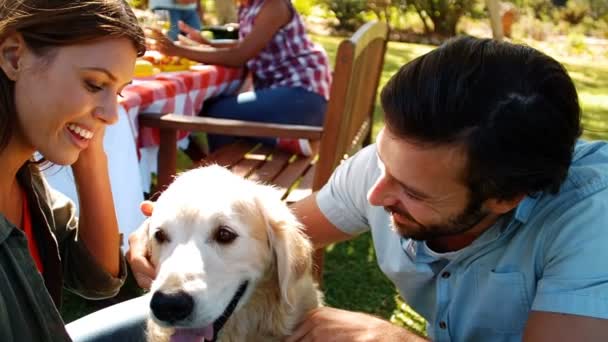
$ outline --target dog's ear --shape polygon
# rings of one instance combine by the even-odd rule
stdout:
[[[282,297],[288,304],[292,304],[292,300],[295,283],[311,269],[312,265],[312,246],[309,240],[302,231],[302,224],[297,220],[295,216],[284,203],[283,203],[275,197],[264,200],[260,200],[264,215],[267,221],[269,241],[274,254],[280,288]]]

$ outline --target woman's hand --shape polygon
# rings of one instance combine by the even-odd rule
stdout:
[[[80,152],[78,159],[72,166],[75,181],[80,205],[78,228],[79,239],[83,242],[100,265],[108,272],[114,276],[118,276],[120,268],[119,260],[120,238],[108,171],[108,160],[103,145],[105,125],[102,125],[95,133],[87,148]]]
[[[145,289],[149,289],[153,280],[156,275],[156,271],[154,265],[150,262],[147,248],[148,238],[148,231],[147,233],[148,224],[147,219],[138,229],[129,236],[129,249],[126,254],[126,258],[130,266],[134,276],[139,286]],[[151,216],[153,209],[153,202],[145,201],[141,204],[140,209],[145,216]]]
[[[422,338],[406,330],[374,316],[361,313],[348,311],[327,307],[321,307],[309,312],[291,336],[287,338],[284,342],[307,342],[324,341],[339,342],[404,341],[427,341]]]

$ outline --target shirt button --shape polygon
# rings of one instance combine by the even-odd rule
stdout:
[[[440,321],[439,323],[439,327],[442,329],[446,329],[447,327],[447,325],[445,321]]]
[[[451,275],[451,273],[446,271],[447,272],[443,272],[441,275],[442,278],[446,278],[446,279],[450,277]]]

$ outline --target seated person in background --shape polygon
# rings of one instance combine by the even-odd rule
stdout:
[[[176,55],[207,64],[213,64],[231,67],[246,67],[251,74],[255,90],[231,96],[225,96],[206,102],[203,110],[204,116],[263,122],[321,126],[323,121],[330,88],[331,77],[327,55],[321,47],[312,43],[306,34],[304,26],[300,17],[289,0],[253,0],[240,2],[238,13],[240,38],[237,43],[227,47],[204,45],[197,46],[176,44],[156,31],[152,31],[152,36],[157,42],[157,49],[165,55]],[[230,141],[230,137],[209,136],[210,149],[216,148]],[[305,139],[292,149],[303,154],[310,153],[310,148]],[[275,139],[263,139],[268,143],[275,143]]]
[[[531,48],[492,40],[467,37],[453,40],[403,66],[380,92],[386,123],[376,141],[339,166],[322,190],[292,206],[317,249],[371,231],[379,266],[410,305],[427,319],[428,340],[442,341],[608,341],[608,145],[604,142],[578,141],[581,131],[577,91],[565,69],[555,60]],[[427,340],[381,319],[365,314],[325,307],[313,310],[287,341],[422,341]],[[139,283],[146,285],[155,272],[145,256],[146,232],[140,229],[131,235],[129,260]]]
[[[153,11],[158,10],[168,10],[170,23],[169,30],[167,34],[172,40],[176,40],[180,31],[178,26],[178,22],[182,22],[197,30],[201,30],[201,21],[202,17],[199,16],[199,12],[202,15],[200,4],[200,0],[149,0],[148,8]]]
[[[0,0],[0,186],[0,340],[4,342],[17,341],[70,341],[59,312],[63,286],[88,299],[110,298],[117,294],[126,276],[126,265],[120,249],[120,239],[111,191],[103,142],[105,126],[118,121],[117,95],[132,78],[136,58],[145,52],[145,37],[128,5],[122,0],[61,0],[49,1],[27,0]],[[39,168],[40,162],[33,160],[36,150],[48,162],[72,167],[80,201],[80,216],[76,217],[73,203],[66,197],[48,187]]]

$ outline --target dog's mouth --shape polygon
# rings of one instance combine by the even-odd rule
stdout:
[[[219,332],[223,327],[234,311],[239,301],[244,294],[248,286],[248,281],[244,281],[239,287],[235,293],[232,299],[227,306],[222,314],[211,324],[202,328],[176,328],[174,333],[171,337],[170,342],[202,342],[204,341],[215,342]]]

